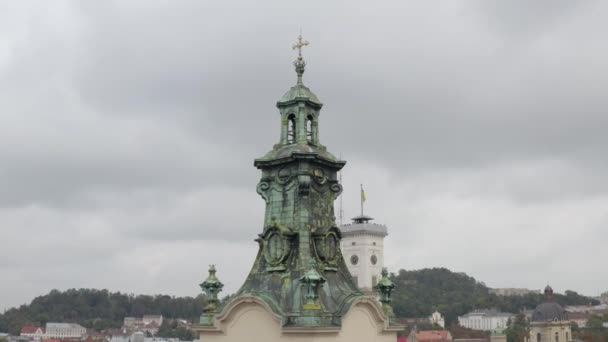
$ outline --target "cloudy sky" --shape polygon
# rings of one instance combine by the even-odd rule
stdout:
[[[344,172],[344,208],[347,218],[358,214],[358,184],[366,185],[368,214],[389,227],[385,254],[390,270],[444,267],[471,275],[493,287],[525,287],[539,289],[549,282],[558,292],[569,288],[592,296],[608,289],[608,176],[608,98],[608,49],[606,45],[608,3],[599,1],[501,1],[419,2],[287,1],[141,1],[16,1],[0,3],[0,310],[24,303],[55,288],[105,288],[131,293],[197,295],[208,265],[216,263],[227,294],[239,288],[258,250],[254,238],[262,229],[263,201],[254,191],[260,174],[252,160],[266,153],[278,139],[279,119],[275,103],[295,81],[292,46],[301,28],[310,45],[304,52],[308,65],[304,80],[325,104],[321,116],[321,141],[348,162]]]

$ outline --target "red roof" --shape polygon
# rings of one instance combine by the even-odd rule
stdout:
[[[416,338],[419,342],[428,341],[442,341],[451,340],[449,333],[447,330],[431,330],[427,331],[420,331],[416,333]]]
[[[40,327],[32,325],[24,325],[21,330],[21,334],[32,334],[36,333],[36,332]]]

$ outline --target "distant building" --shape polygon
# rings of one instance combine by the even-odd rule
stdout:
[[[131,342],[144,342],[145,340],[145,336],[143,332],[135,332],[131,337]]]
[[[568,312],[568,320],[573,323],[576,323],[578,327],[585,327],[589,318],[593,315],[592,314],[587,312],[580,312],[576,311],[578,312]]]
[[[443,328],[445,328],[445,320],[443,316],[439,312],[435,310],[429,317],[429,322],[432,324],[436,324]]]
[[[499,296],[523,296],[529,294],[535,294],[539,293],[539,290],[534,290],[523,288],[492,288],[494,289],[489,289],[489,292],[495,294]]]
[[[341,243],[341,250],[350,273],[360,289],[367,292],[371,292],[381,277],[381,272],[383,267],[384,249],[383,245],[384,239],[387,235],[387,226],[368,222],[374,219],[368,216],[362,215],[353,218],[353,224],[346,224],[339,227],[342,236]]]
[[[141,318],[135,317],[125,317],[123,320],[123,330],[127,333],[131,334],[135,332],[139,332],[148,333],[154,336],[158,331],[163,322],[163,315],[145,315]]]
[[[44,336],[44,331],[42,327],[31,325],[26,325],[21,328],[20,336],[28,337],[31,338],[35,340],[39,340],[43,338]]]
[[[45,338],[50,339],[81,338],[87,333],[86,329],[78,324],[72,323],[47,323],[44,335]]]
[[[551,287],[547,286],[544,291],[545,297],[545,302],[537,306],[532,315],[530,325],[530,335],[527,342],[568,342],[573,341],[571,330],[571,323],[567,312],[557,303],[553,302],[553,291]]]
[[[163,321],[163,316],[161,315],[144,315],[142,319],[144,325],[149,325],[153,323],[160,327],[162,325]]]
[[[470,329],[488,331],[503,331],[507,326],[508,320],[515,315],[509,313],[499,312],[495,310],[477,310],[458,317],[459,325]]]

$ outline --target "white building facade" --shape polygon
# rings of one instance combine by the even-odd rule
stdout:
[[[445,328],[445,320],[443,316],[438,311],[434,311],[429,318],[430,323],[434,325],[435,324],[443,328]]]
[[[503,331],[507,326],[508,320],[514,316],[513,314],[509,313],[500,312],[492,310],[478,310],[458,317],[459,325],[470,329],[488,331]]]
[[[86,334],[86,328],[74,323],[46,323],[45,336],[47,338],[56,338],[60,339],[65,338],[80,338]]]
[[[386,226],[381,224],[369,223],[373,218],[362,215],[352,219],[353,223],[340,226],[340,230],[342,235],[341,246],[342,253],[348,268],[352,276],[360,289],[364,291],[371,292],[381,277],[381,273],[384,263],[384,238],[388,235]]]

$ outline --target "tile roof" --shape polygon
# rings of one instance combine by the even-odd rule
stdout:
[[[32,325],[24,325],[21,330],[21,334],[32,334],[36,333],[36,332],[40,327]]]
[[[418,331],[416,334],[416,339],[419,341],[434,341],[449,340],[449,332],[446,330],[430,330],[428,331]]]

